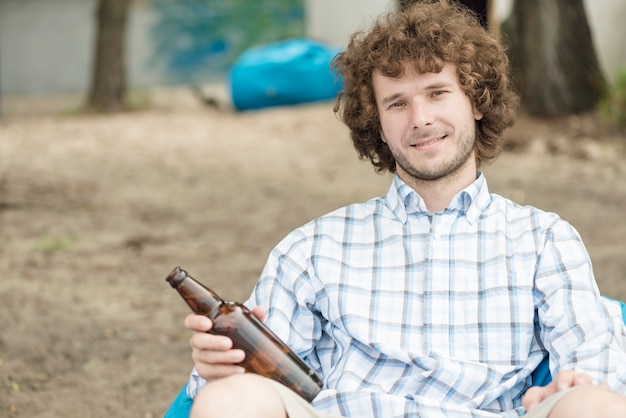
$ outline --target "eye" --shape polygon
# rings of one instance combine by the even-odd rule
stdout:
[[[435,90],[432,92],[432,96],[435,97],[441,96],[449,92],[446,90]]]
[[[398,108],[404,107],[404,102],[399,101],[391,103],[388,107],[389,109]]]

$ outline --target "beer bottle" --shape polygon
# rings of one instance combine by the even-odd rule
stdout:
[[[176,267],[165,279],[175,288],[195,314],[205,315],[213,321],[213,326],[210,333],[227,336],[232,340],[234,348],[241,349],[245,352],[245,359],[239,364],[248,372],[252,372],[277,381],[291,389],[309,402],[314,398],[321,389],[322,383],[316,373],[311,369],[274,334],[243,305],[236,302],[222,300],[217,294],[194,279],[183,269]]]

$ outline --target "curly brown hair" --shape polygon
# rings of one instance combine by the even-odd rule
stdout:
[[[485,30],[470,10],[459,4],[445,0],[422,0],[403,11],[389,13],[379,18],[369,32],[358,32],[353,35],[346,50],[337,55],[332,62],[332,67],[341,75],[343,87],[337,98],[334,111],[350,130],[350,136],[361,159],[369,158],[378,172],[396,172],[396,162],[387,144],[383,142],[380,135],[381,129],[372,83],[372,75],[375,70],[388,77],[401,77],[410,65],[419,73],[431,72],[439,73],[447,62],[456,65],[460,86],[469,97],[475,107],[484,117],[477,122],[475,153],[478,167],[481,162],[496,159],[502,148],[502,132],[514,123],[517,111],[518,97],[513,90],[509,74],[509,62],[502,45]]]

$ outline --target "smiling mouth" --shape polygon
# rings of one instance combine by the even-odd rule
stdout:
[[[448,136],[447,135],[443,135],[443,136],[424,141],[418,142],[410,145],[413,147],[421,147],[431,145],[443,140],[444,139]]]

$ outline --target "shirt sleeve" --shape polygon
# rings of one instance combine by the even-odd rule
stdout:
[[[266,325],[302,359],[315,369],[319,366],[315,353],[315,345],[321,335],[321,317],[315,309],[316,299],[321,293],[318,283],[314,276],[310,258],[310,241],[298,229],[289,235],[280,243],[272,251],[250,298],[245,304],[250,308],[261,305],[266,311]]]
[[[558,219],[546,231],[544,244],[539,253],[535,281],[535,296],[540,339],[550,356],[550,368],[553,376],[561,370],[572,369],[589,374],[597,382],[605,382],[620,393],[626,393],[626,341],[623,321],[619,312],[608,300],[602,298],[593,274],[590,258],[576,230],[568,222]]]
[[[303,360],[315,370],[319,370],[319,361],[316,356],[314,346],[321,333],[321,327],[319,317],[311,308],[315,301],[315,292],[309,272],[308,242],[296,229],[274,248],[269,257],[259,279],[254,287],[251,297],[244,304],[251,309],[256,306],[262,306],[266,312],[265,324]],[[194,367],[190,374],[187,390],[187,396],[193,399],[200,390],[206,385],[207,381],[199,375]]]
[[[191,399],[195,398],[197,394],[207,383],[207,381],[199,375],[195,367],[191,371],[188,383],[186,389],[187,396]]]

